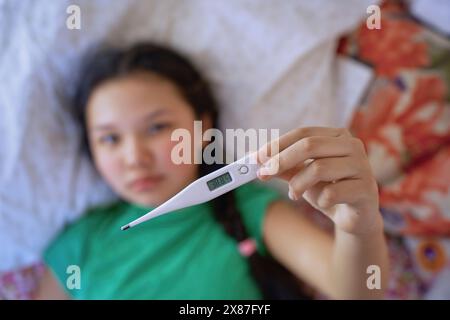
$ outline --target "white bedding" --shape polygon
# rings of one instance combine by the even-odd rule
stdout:
[[[189,55],[212,81],[216,93],[223,106],[221,128],[280,128],[282,133],[292,128],[304,125],[346,125],[361,94],[370,78],[370,73],[364,68],[348,61],[338,62],[335,56],[336,39],[343,33],[353,28],[367,16],[366,8],[375,1],[363,0],[268,1],[250,0],[217,1],[199,0],[186,1],[174,0],[127,1],[85,0],[75,1],[81,7],[81,30],[66,29],[67,8],[73,1],[0,0],[0,271],[27,265],[38,260],[49,240],[67,223],[78,217],[88,207],[112,198],[112,194],[99,179],[90,165],[80,154],[79,141],[76,129],[64,108],[67,104],[66,96],[73,88],[74,75],[80,62],[80,55],[89,47],[101,41],[108,41],[114,44],[127,44],[144,39],[158,41],[174,46]]]

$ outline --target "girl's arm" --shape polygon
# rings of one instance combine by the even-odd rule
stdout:
[[[259,150],[258,159],[264,165],[258,174],[261,180],[278,177],[288,181],[291,199],[295,200],[301,197],[332,220],[335,226],[334,237],[328,236],[299,214],[296,209],[287,204],[277,203],[270,207],[265,223],[264,237],[270,252],[295,273],[323,292],[334,298],[382,298],[388,279],[388,258],[386,245],[383,233],[383,223],[378,207],[378,190],[362,142],[354,138],[346,129],[312,127],[293,130]]]
[[[274,257],[300,279],[306,282],[322,293],[333,299],[377,299],[383,297],[388,281],[388,257],[382,228],[366,236],[353,236],[337,230],[334,237],[320,228],[300,213],[299,209],[284,201],[278,201],[270,204],[264,223],[264,240],[269,250]],[[367,279],[371,276],[367,272],[367,267],[371,265],[380,265],[381,289],[368,290]]]
[[[68,300],[69,298],[61,287],[59,283],[55,277],[52,273],[50,269],[47,268],[41,280],[38,288],[33,297],[33,299],[40,300]]]

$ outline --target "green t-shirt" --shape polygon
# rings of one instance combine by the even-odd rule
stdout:
[[[224,232],[223,226],[213,218],[211,203],[207,203],[186,208],[150,220],[126,231],[121,231],[120,227],[139,217],[151,209],[120,201],[111,205],[100,207],[90,211],[79,220],[67,228],[53,241],[44,254],[44,260],[51,269],[68,295],[77,299],[260,299],[262,296],[250,272],[248,261],[238,251],[236,241]],[[276,191],[256,183],[249,183],[235,190],[236,204],[242,215],[243,221],[250,236],[256,240],[259,252],[265,255],[265,249],[262,239],[262,226],[267,207],[273,201],[281,197]],[[67,279],[76,275],[70,265],[79,266],[81,288],[67,289]]]

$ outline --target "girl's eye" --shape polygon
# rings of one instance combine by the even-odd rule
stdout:
[[[151,134],[155,134],[169,127],[169,124],[165,123],[158,123],[160,124],[151,125],[148,129],[148,133]]]
[[[99,139],[102,144],[113,145],[114,145],[119,142],[119,137],[116,135],[114,134],[111,134],[103,136]]]

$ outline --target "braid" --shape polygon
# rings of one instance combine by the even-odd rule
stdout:
[[[301,289],[299,280],[293,276],[290,272],[273,259],[269,257],[262,256],[259,252],[256,251],[248,257],[251,274],[260,288],[264,299],[307,299]],[[228,235],[233,238],[239,243],[249,237],[241,215],[236,206],[234,190],[212,200],[213,212],[215,218],[221,224]],[[208,165],[203,163],[200,167],[200,175],[202,176],[218,169],[221,166],[216,164]]]

